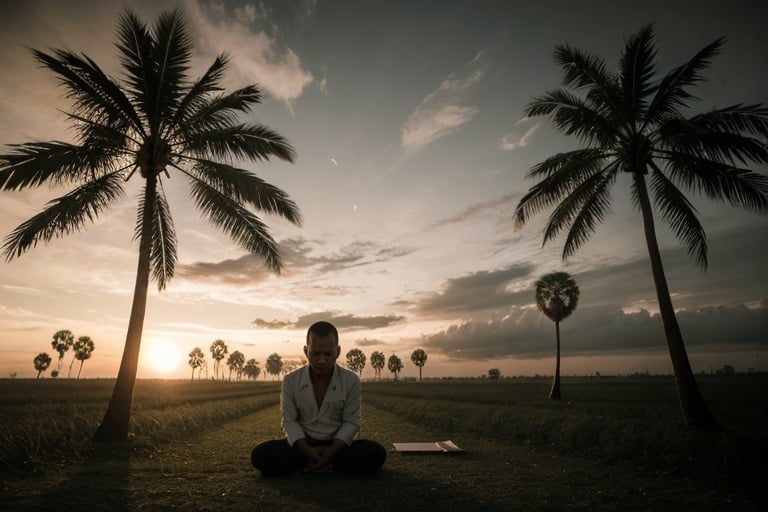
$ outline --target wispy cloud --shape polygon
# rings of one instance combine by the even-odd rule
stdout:
[[[211,57],[225,51],[230,58],[231,69],[240,85],[256,82],[259,87],[276,99],[285,101],[290,106],[290,101],[301,96],[306,86],[314,81],[314,75],[306,69],[300,58],[292,49],[281,46],[276,38],[263,29],[253,28],[264,24],[263,18],[267,14],[250,5],[228,12],[223,4],[204,7],[197,2],[190,2],[186,4],[188,16],[197,33],[199,49]]]
[[[521,147],[528,146],[530,139],[542,123],[539,121],[535,121],[529,117],[524,117],[515,123],[512,130],[503,136],[499,144],[500,149],[507,151],[511,151]]]
[[[301,316],[294,322],[282,321],[276,320],[268,321],[261,319],[254,320],[252,324],[259,328],[270,329],[305,329],[314,323],[321,320],[330,322],[340,329],[377,329],[387,327],[404,321],[406,317],[398,315],[358,316],[351,314],[343,314],[337,311],[324,311]]]
[[[447,218],[441,219],[427,226],[427,230],[437,229],[451,225],[478,220],[486,220],[489,216],[494,216],[511,223],[512,212],[517,200],[522,194],[518,192],[514,192],[495,199],[478,203],[470,206],[457,214]]]
[[[438,89],[427,95],[409,117],[401,129],[401,142],[404,147],[412,150],[421,148],[439,138],[454,132],[462,125],[470,121],[478,111],[476,107],[466,104],[467,97],[472,88],[484,78],[488,67],[482,50],[458,71],[450,76],[441,83]]]

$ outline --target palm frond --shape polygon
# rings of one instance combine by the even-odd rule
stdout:
[[[724,43],[723,37],[706,46],[685,64],[672,70],[660,81],[655,95],[648,108],[643,129],[647,126],[659,123],[667,118],[677,116],[679,108],[687,108],[689,100],[696,98],[686,90],[705,79],[701,72],[708,68],[712,61],[713,57],[719,53]]]
[[[36,142],[9,146],[13,152],[0,156],[0,190],[15,190],[31,187],[38,187],[44,183],[49,182],[54,185],[77,182],[91,176],[92,173],[104,168],[111,162],[112,155],[103,153],[101,148],[85,145],[80,146],[58,141]]]
[[[212,157],[216,159],[235,158],[253,161],[265,161],[274,156],[284,161],[293,162],[295,155],[295,150],[284,137],[264,126],[240,124],[234,126],[208,130],[203,132],[187,134],[185,142],[189,151],[202,158]]]
[[[667,178],[655,164],[651,164],[655,171],[651,175],[650,188],[653,194],[654,202],[661,212],[662,218],[672,229],[676,236],[687,248],[688,254],[693,257],[702,268],[707,269],[707,253],[706,234],[696,215],[695,208],[676,186]],[[633,194],[635,197],[637,193],[633,184]]]
[[[610,187],[615,182],[616,172],[610,172],[603,174],[596,175],[591,179],[586,181],[569,195],[558,207],[550,218],[544,234],[544,243],[555,238],[562,228],[570,225],[563,249],[563,260],[574,254],[590,237],[611,210]]]
[[[178,8],[172,11],[164,11],[159,17],[155,27],[156,42],[157,80],[159,88],[154,109],[159,119],[173,119],[181,97],[183,93],[183,88],[189,66],[193,43],[184,22],[181,10]]]
[[[688,120],[695,126],[700,126],[715,132],[728,132],[759,135],[768,138],[768,108],[758,104],[745,105],[738,104],[727,107],[713,110],[693,116]]]
[[[676,183],[703,194],[707,197],[714,200],[727,201],[734,206],[744,207],[761,214],[768,214],[768,176],[756,173],[748,169],[739,168],[731,165],[691,155],[680,153],[673,153],[665,157],[667,163],[666,170],[671,180]]]
[[[302,221],[298,207],[283,190],[268,183],[254,174],[250,171],[211,161],[197,159],[192,171],[196,178],[201,180],[224,195],[239,203],[249,204],[259,210],[280,216],[299,226]]]
[[[195,180],[192,184],[192,194],[196,205],[213,224],[226,232],[244,249],[249,252],[263,257],[268,268],[279,274],[282,265],[277,244],[268,232],[268,227],[256,216],[235,201],[200,180]]]
[[[102,211],[108,207],[111,201],[123,194],[122,179],[119,173],[112,173],[103,176],[82,186],[63,196],[49,202],[47,208],[20,225],[6,237],[2,250],[5,259],[10,260],[20,255],[40,242],[48,242],[54,237],[65,235],[82,229],[86,221],[94,221]]]
[[[191,110],[184,123],[180,123],[176,126],[177,131],[173,134],[187,137],[204,133],[210,130],[215,130],[230,127],[239,121],[239,116],[249,110],[251,106],[261,101],[261,94],[256,86],[251,85],[237,90],[225,95],[221,95],[211,98],[200,98],[195,109]]]
[[[141,123],[135,110],[129,99],[117,83],[112,80],[100,69],[96,63],[86,56],[81,58],[69,52],[61,50],[54,50],[54,56],[33,49],[36,60],[58,75],[61,81],[68,91],[67,97],[72,98],[75,103],[75,113],[94,121],[124,131],[130,126],[137,131],[142,131]]]
[[[559,130],[567,135],[575,135],[586,143],[609,144],[619,135],[616,129],[616,125],[592,108],[582,99],[570,91],[563,89],[558,89],[547,92],[544,96],[533,99],[524,110],[529,117],[544,115],[549,115]]]
[[[619,62],[624,107],[622,111],[629,116],[628,120],[633,127],[637,121],[642,119],[647,108],[646,99],[653,91],[651,83],[655,73],[655,62],[656,52],[654,46],[654,34],[652,25],[647,25],[627,41]]]
[[[152,208],[152,220],[150,238],[150,265],[153,279],[157,282],[159,290],[163,290],[174,274],[177,257],[177,240],[171,212],[160,181],[155,192],[153,204],[148,206]],[[142,226],[146,205],[143,195],[139,205],[137,223],[134,233],[134,239],[140,239],[142,235]]]
[[[119,51],[121,63],[126,72],[129,88],[134,97],[134,101],[140,111],[146,116],[150,127],[158,127],[158,120],[150,116],[156,103],[158,86],[153,53],[155,42],[146,24],[139,19],[134,13],[127,9],[120,16],[118,26],[118,41],[116,45]]]
[[[168,124],[169,128],[175,130],[180,126],[186,125],[189,121],[192,114],[201,111],[208,100],[208,94],[223,90],[219,83],[223,76],[228,60],[226,56],[220,55],[214,61],[203,76],[192,85],[187,93],[182,99],[172,121]]]
[[[577,89],[588,88],[587,95],[591,105],[602,115],[607,116],[615,116],[620,110],[620,98],[616,87],[617,81],[616,77],[606,69],[604,60],[600,58],[565,44],[556,46],[555,53],[555,62],[561,67],[563,74],[563,85]]]

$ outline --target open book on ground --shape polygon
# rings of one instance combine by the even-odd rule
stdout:
[[[415,442],[393,443],[395,451],[405,454],[428,454],[447,453],[451,454],[456,453],[464,453],[467,451],[460,447],[450,440],[445,441],[431,442]]]

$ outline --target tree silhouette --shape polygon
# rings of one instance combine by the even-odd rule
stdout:
[[[550,399],[557,400],[561,399],[560,366],[560,334],[559,323],[573,313],[577,307],[580,291],[575,281],[567,272],[556,272],[543,275],[535,284],[535,293],[537,308],[556,324],[556,367],[552,385],[549,395]]]
[[[278,215],[299,225],[301,218],[297,207],[282,190],[263,181],[250,171],[232,166],[229,161],[259,162],[274,157],[291,162],[295,151],[283,137],[263,126],[239,122],[239,116],[261,101],[258,87],[250,85],[225,95],[220,84],[228,62],[225,56],[217,57],[200,79],[193,80],[189,75],[194,39],[188,32],[180,9],[162,12],[151,29],[127,8],[118,21],[117,45],[124,80],[109,78],[90,58],[59,49],[49,53],[33,50],[35,59],[58,76],[74,106],[67,115],[77,135],[77,144],[55,141],[14,145],[11,152],[0,156],[0,190],[35,188],[45,183],[74,186],[72,191],[50,202],[44,210],[16,228],[5,240],[3,252],[8,261],[40,243],[80,230],[124,195],[124,184],[134,177],[143,183],[134,235],[139,247],[136,279],[124,350],[113,394],[94,440],[127,440],[146,306],[150,274],[162,291],[173,276],[177,257],[177,244],[174,225],[165,191],[165,183],[173,174],[190,182],[193,203],[211,223],[228,234],[246,251],[263,257],[268,268],[278,273],[282,265],[278,249],[265,224],[251,209]]]
[[[278,353],[274,353],[267,357],[265,367],[266,365],[266,372],[273,376],[277,379],[281,373],[283,369],[283,362],[281,357]]]
[[[490,379],[494,380],[498,380],[500,377],[501,373],[499,369],[497,368],[493,368],[489,370],[488,375]]]
[[[380,380],[381,376],[381,370],[385,367],[386,361],[385,356],[382,352],[376,351],[371,354],[371,365],[374,369],[376,377]]]
[[[81,373],[83,364],[85,360],[90,359],[95,348],[95,342],[88,336],[81,336],[73,343],[74,359],[80,361],[80,364],[77,377],[79,380]]]
[[[228,358],[226,363],[229,369],[229,379],[231,382],[231,376],[233,371],[235,372],[238,382],[241,378],[242,374],[245,363],[245,356],[241,352],[236,350],[230,354]]]
[[[46,353],[43,352],[38,354],[33,360],[34,366],[37,371],[37,379],[39,379],[41,373],[48,369],[52,361],[51,357]]]
[[[247,378],[253,380],[257,380],[261,372],[258,362],[254,359],[249,359],[245,364],[244,368],[244,372]]]
[[[52,347],[58,354],[58,361],[56,370],[56,377],[60,373],[65,353],[70,349],[74,342],[74,336],[70,330],[60,330],[55,333],[51,343]]]
[[[198,369],[198,377],[200,380],[200,369],[205,363],[205,357],[203,351],[199,347],[195,347],[189,354],[189,358],[188,362],[192,369],[192,374],[191,381],[194,382],[194,375],[195,369]]]
[[[601,58],[566,45],[556,46],[555,60],[562,68],[564,86],[533,100],[526,110],[529,116],[548,115],[560,131],[580,139],[583,148],[554,155],[533,167],[527,176],[539,180],[524,196],[516,208],[514,216],[519,227],[533,215],[554,206],[544,232],[544,243],[553,239],[564,229],[568,228],[562,258],[573,255],[588,239],[611,210],[610,188],[622,174],[628,176],[634,204],[640,213],[666,340],[673,367],[684,420],[693,428],[713,428],[719,426],[702,397],[692,371],[669,291],[655,230],[652,199],[664,220],[700,266],[706,269],[707,259],[706,235],[684,190],[764,214],[768,213],[768,178],[746,168],[750,163],[765,164],[768,160],[768,148],[764,141],[768,133],[768,109],[760,105],[734,105],[686,117],[683,112],[695,97],[688,91],[704,79],[703,73],[724,44],[721,38],[703,48],[687,62],[656,80],[656,52],[653,27],[649,24],[627,40],[616,72],[609,71]]]
[[[411,360],[419,369],[419,382],[423,381],[422,380],[422,368],[425,364],[427,360],[427,355],[424,350],[419,348],[415,350],[411,355]]]
[[[366,357],[364,353],[358,348],[354,348],[347,352],[346,357],[347,367],[351,370],[355,372],[360,376],[362,375],[362,372],[366,364]]]
[[[387,365],[389,371],[393,373],[393,378],[396,382],[398,380],[398,376],[403,367],[403,363],[399,357],[395,355],[389,357]]]
[[[220,339],[216,339],[211,345],[209,349],[211,353],[212,357],[214,361],[214,379],[218,380],[218,377],[220,365],[220,361],[224,359],[228,352],[228,349],[225,342]],[[223,380],[223,373],[222,378]]]

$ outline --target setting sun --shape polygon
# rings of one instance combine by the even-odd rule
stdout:
[[[143,358],[145,362],[149,364],[155,371],[163,373],[170,373],[180,365],[183,360],[183,356],[182,352],[173,342],[162,342],[148,343],[145,354]]]

